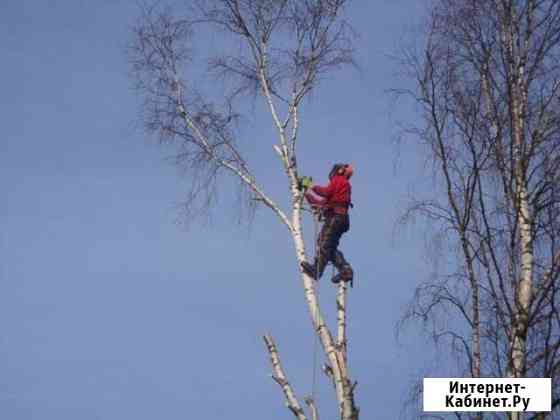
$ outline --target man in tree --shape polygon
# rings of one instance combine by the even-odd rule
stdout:
[[[323,209],[324,221],[317,243],[318,250],[313,265],[306,261],[301,263],[304,272],[317,280],[321,277],[328,262],[332,262],[339,272],[331,280],[335,283],[342,281],[353,282],[353,270],[338,247],[341,236],[350,228],[348,210],[351,205],[351,186],[349,180],[353,174],[353,167],[348,164],[335,164],[329,174],[329,184],[325,186],[310,185],[305,195],[310,204]]]

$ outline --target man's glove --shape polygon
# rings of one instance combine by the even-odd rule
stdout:
[[[305,191],[312,186],[312,177],[307,176],[303,176],[298,178],[298,185],[299,189]]]

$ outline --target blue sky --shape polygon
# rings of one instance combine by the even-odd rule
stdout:
[[[13,420],[118,419],[253,418],[290,419],[277,385],[269,378],[270,368],[260,336],[269,331],[276,338],[286,369],[299,395],[309,394],[311,385],[313,338],[289,236],[265,208],[258,213],[250,230],[236,224],[228,201],[221,202],[211,224],[194,223],[188,231],[176,223],[189,179],[166,160],[173,152],[144,135],[137,123],[138,101],[131,87],[124,51],[138,8],[130,1],[5,1],[0,20],[0,41],[3,53],[0,107],[3,134],[0,146],[0,187],[4,197],[0,212],[0,397],[0,418]],[[361,71],[343,70],[322,84],[304,111],[299,164],[321,182],[334,161],[350,161],[356,167],[352,229],[343,239],[342,248],[356,270],[356,285],[349,298],[349,355],[353,377],[358,380],[357,399],[366,418],[397,419],[410,382],[430,358],[430,349],[412,330],[401,347],[395,342],[394,327],[415,287],[429,273],[423,258],[421,231],[413,229],[394,239],[394,223],[411,187],[422,182],[420,149],[411,144],[398,150],[394,143],[395,118],[411,121],[416,117],[407,108],[393,107],[386,90],[396,85],[397,64],[389,58],[410,25],[420,18],[422,2],[398,0],[357,4],[350,9],[350,18],[360,36],[357,42],[357,58]],[[268,118],[251,118],[243,131],[244,141],[265,143],[254,166],[272,190],[283,193],[269,143],[259,137],[271,130]],[[332,321],[334,313],[334,291],[325,278],[320,291],[324,311]],[[324,419],[333,408],[330,386],[320,377],[319,398]]]

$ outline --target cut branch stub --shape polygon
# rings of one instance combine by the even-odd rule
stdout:
[[[311,413],[311,419],[314,420],[319,420],[319,416],[317,407],[315,402],[313,398],[311,397],[307,397],[306,399],[305,397],[305,402],[308,406]]]

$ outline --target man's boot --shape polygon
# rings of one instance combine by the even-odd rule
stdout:
[[[348,265],[347,265],[340,271],[334,276],[332,277],[331,281],[336,284],[340,282],[341,281],[350,282],[351,287],[353,287],[353,272],[352,268]]]
[[[326,266],[326,261],[322,258],[316,258],[312,264],[304,260],[301,264],[303,271],[308,275],[318,281],[320,277],[321,277]]]

